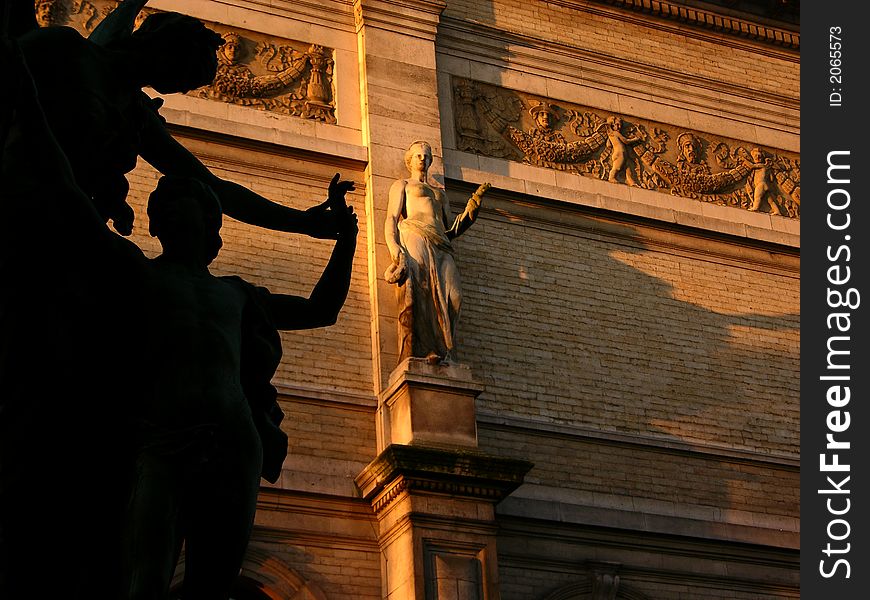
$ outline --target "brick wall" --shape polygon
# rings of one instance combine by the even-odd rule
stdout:
[[[797,453],[799,438],[799,275],[776,264],[728,259],[690,249],[694,240],[676,237],[674,246],[644,244],[636,227],[622,226],[612,235],[495,217],[495,211],[484,213],[475,226],[455,244],[465,295],[457,342],[462,356],[487,386],[478,403],[483,411],[684,442],[722,445],[763,453]],[[559,214],[550,213],[553,222],[559,222]]]

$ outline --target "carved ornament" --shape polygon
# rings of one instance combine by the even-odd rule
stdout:
[[[800,158],[797,154],[759,147],[745,142],[685,130],[674,126],[567,103],[554,103],[547,99],[471,80],[454,78],[453,93],[458,150],[535,165],[721,205],[770,213],[796,219],[800,217]]]
[[[333,50],[319,45],[272,37],[252,32],[235,31],[221,25],[205,22],[207,26],[221,34],[225,40],[224,46],[218,49],[218,71],[213,84],[190,92],[192,96],[257,108],[262,110],[335,124],[336,120],[333,87]],[[38,22],[41,26],[64,25],[73,27],[85,36],[89,35],[100,21],[120,3],[114,0],[36,0],[34,4]],[[145,7],[136,20],[136,28],[149,13],[157,11]]]

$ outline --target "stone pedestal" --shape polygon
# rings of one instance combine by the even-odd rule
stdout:
[[[380,396],[378,415],[378,450],[381,451],[393,444],[472,449],[477,447],[475,399],[483,390],[483,386],[473,380],[469,367],[462,365],[430,365],[423,359],[410,358],[405,360],[393,371],[388,385]]]
[[[497,600],[499,596],[496,538],[495,505],[522,483],[523,477],[532,466],[529,462],[487,456],[471,450],[450,450],[395,444],[388,447],[355,480],[363,496],[372,503],[379,521],[379,540],[383,558],[382,597],[391,600]]]

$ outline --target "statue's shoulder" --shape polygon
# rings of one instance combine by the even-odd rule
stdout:
[[[406,187],[408,182],[408,178],[404,178],[395,180],[392,185],[389,192],[391,196],[399,195],[404,196]]]

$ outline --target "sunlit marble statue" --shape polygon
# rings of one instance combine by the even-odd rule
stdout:
[[[432,161],[431,146],[424,141],[414,141],[405,154],[405,160],[410,176],[393,183],[389,193],[389,202],[385,226],[385,236],[392,262],[385,274],[386,281],[398,285],[399,313],[400,361],[409,357],[424,358],[432,364],[456,362],[455,334],[462,298],[460,277],[453,255],[451,240],[465,232],[476,220],[484,194],[491,185],[485,182],[471,196],[463,213],[452,220],[448,201],[444,191],[428,183],[428,171]]]

